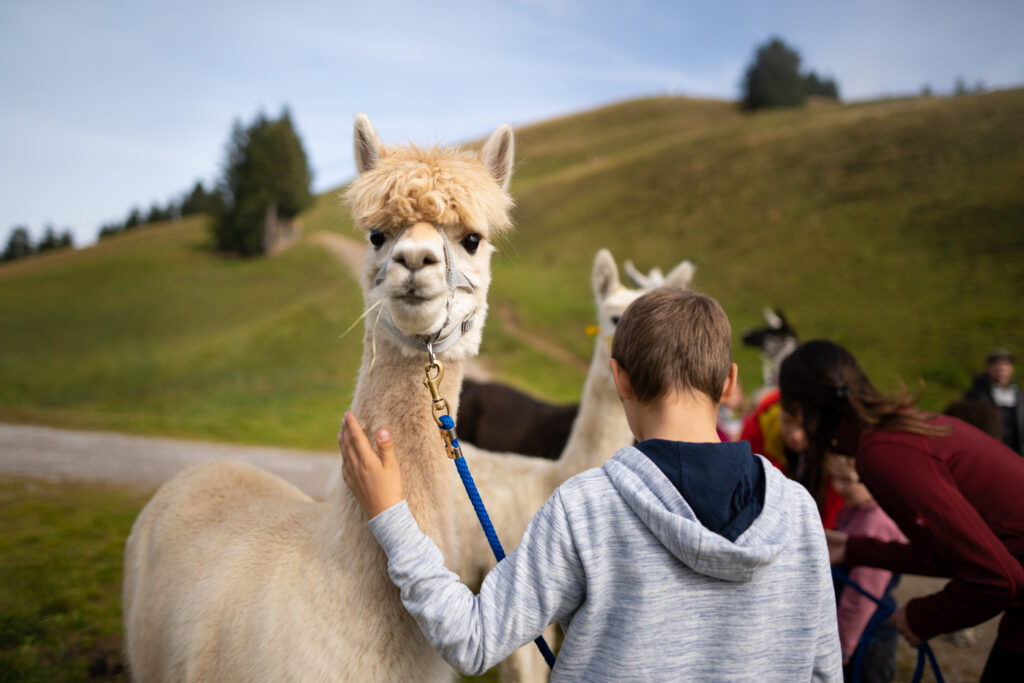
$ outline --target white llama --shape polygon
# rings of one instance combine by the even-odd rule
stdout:
[[[366,527],[365,516],[345,485],[335,486],[326,503],[318,503],[279,478],[251,466],[223,461],[194,467],[162,486],[137,519],[125,548],[124,617],[129,667],[135,679],[149,681],[448,681],[451,669],[430,647],[404,608],[386,570],[386,557]],[[352,409],[369,433],[387,426],[398,448],[408,504],[422,529],[439,545],[452,567],[457,563],[451,470],[423,386],[425,358],[421,343],[434,340],[445,374],[442,389],[456,411],[464,361],[478,351],[485,314],[492,238],[509,226],[510,198],[506,191],[513,163],[513,131],[507,124],[497,129],[479,155],[448,148],[382,147],[367,117],[359,115],[355,125],[355,155],[359,175],[346,193],[357,226],[369,232],[368,260],[362,279],[368,313],[364,353]]]
[[[612,337],[620,317],[628,305],[645,291],[626,287],[621,283],[614,259],[608,249],[601,249],[596,255],[592,271],[592,283],[598,311],[598,333],[580,404],[580,409],[563,452],[557,460],[485,451],[467,443],[462,444],[463,453],[499,536],[507,552],[517,545],[529,521],[560,484],[579,472],[599,466],[619,449],[634,442],[612,379],[609,363]],[[468,498],[456,495],[456,518],[459,546],[459,576],[470,587],[477,588],[488,570],[496,563]],[[499,667],[502,681],[544,681],[548,672],[547,666],[532,643],[519,650]],[[662,281],[664,285],[687,287],[692,279],[695,268],[688,260],[675,267]]]

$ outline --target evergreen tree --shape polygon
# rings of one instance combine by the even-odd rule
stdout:
[[[778,38],[774,38],[758,48],[755,59],[745,74],[744,83],[744,95],[742,105],[743,109],[755,109],[769,107],[797,106],[803,103],[805,96],[805,83],[799,72],[801,58],[798,53],[790,48]]]
[[[821,77],[813,70],[804,75],[800,73],[801,56],[777,37],[758,48],[754,60],[745,73],[743,84],[742,108],[750,110],[771,107],[797,106],[802,104],[808,95],[839,100],[839,87],[833,79]]]
[[[145,222],[148,224],[162,222],[170,219],[170,212],[160,207],[157,203],[153,203],[146,217]]]
[[[46,226],[43,237],[42,238],[35,249],[39,253],[57,248],[60,244],[60,240],[52,224]]]
[[[216,244],[220,250],[250,256],[263,253],[268,246],[264,233],[269,216],[288,221],[313,202],[310,190],[311,173],[302,143],[294,129],[289,111],[285,109],[277,120],[269,119],[261,112],[247,128],[238,120],[232,128],[224,171],[219,186],[222,204],[211,208],[214,218],[211,222]]]
[[[125,228],[123,224],[115,223],[109,223],[102,225],[97,236],[101,240],[112,235],[117,234],[124,231]]]
[[[185,195],[181,203],[181,216],[187,216],[207,212],[209,207],[209,196],[201,181],[196,181],[192,191]]]
[[[145,222],[142,216],[141,211],[138,207],[134,207],[125,222],[124,227],[125,230],[130,230],[144,224]]]
[[[815,96],[838,100],[839,98],[837,85],[833,79],[819,77],[813,69],[804,78],[805,93],[809,96]]]
[[[60,235],[58,247],[74,247],[73,235],[71,229],[67,229]]]
[[[3,254],[3,261],[11,261],[23,258],[32,254],[33,252],[31,241],[27,228],[23,226],[16,226],[12,230]]]

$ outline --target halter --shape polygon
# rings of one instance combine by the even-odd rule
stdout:
[[[475,287],[462,271],[453,269],[453,259],[450,241],[445,233],[438,224],[432,222],[433,227],[437,230],[442,240],[445,262],[445,275],[448,291],[445,320],[434,335],[407,335],[396,327],[387,317],[382,317],[380,321],[384,328],[396,339],[413,349],[431,354],[440,353],[452,347],[461,337],[472,329],[476,310],[472,312],[444,338],[440,336],[451,321],[451,311],[456,291],[462,288],[474,294]],[[378,271],[374,278],[373,286],[376,287],[383,283],[392,261],[391,254],[409,225],[399,231],[394,240],[386,262]]]

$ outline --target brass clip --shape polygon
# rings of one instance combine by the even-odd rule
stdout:
[[[459,456],[453,442],[456,438],[453,433],[453,429],[446,427],[441,418],[447,415],[451,419],[449,405],[440,392],[439,386],[444,374],[443,365],[434,358],[425,367],[425,375],[424,384],[431,393],[432,401],[431,407],[433,418],[441,431],[448,457],[456,460]]]

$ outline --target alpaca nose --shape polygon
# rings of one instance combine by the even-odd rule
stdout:
[[[439,254],[429,245],[422,245],[416,247],[398,250],[392,255],[392,260],[411,271],[415,271],[424,267],[440,263]]]
[[[443,262],[444,256],[441,243],[436,230],[432,225],[425,223],[418,223],[408,230],[405,237],[396,244],[392,256],[392,261],[401,265],[410,271],[415,271],[425,267]]]

